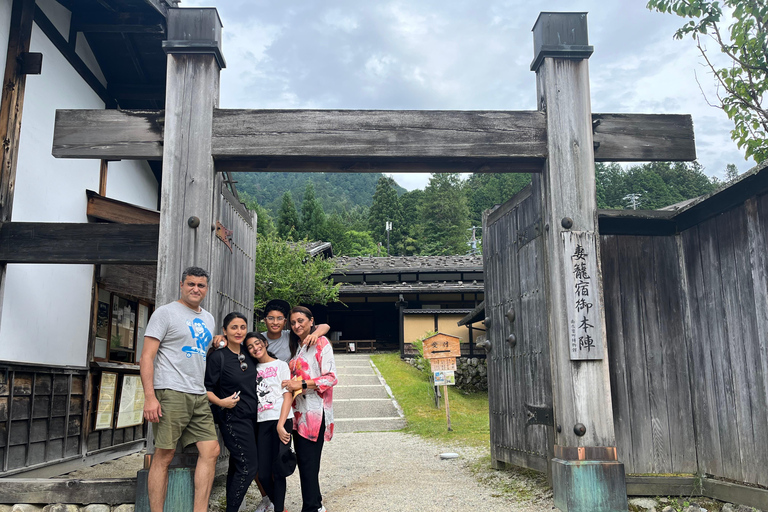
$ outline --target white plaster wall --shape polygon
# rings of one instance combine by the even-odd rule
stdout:
[[[156,210],[158,205],[158,196],[159,186],[147,162],[126,160],[122,161],[112,161],[108,162],[107,185],[106,191],[108,197],[146,208]]]
[[[27,77],[17,169],[17,177],[12,221],[87,222],[85,189],[98,190],[99,176],[99,161],[55,159],[51,154],[55,110],[59,108],[74,109],[103,109],[104,104],[35,25],[32,32],[31,51],[44,53],[42,75]],[[44,364],[52,366],[85,366],[91,309],[92,265],[7,265],[0,323],[0,360]]]
[[[9,31],[10,31],[10,22],[12,7],[12,0],[0,0],[0,72],[4,73],[7,55]]]

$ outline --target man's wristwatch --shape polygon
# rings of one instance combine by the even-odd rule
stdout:
[[[306,390],[307,388],[307,384],[305,380],[302,380],[302,389]]]

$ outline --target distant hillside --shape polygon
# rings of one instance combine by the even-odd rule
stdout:
[[[296,173],[263,172],[259,173],[238,173],[234,175],[238,191],[253,198],[275,217],[279,209],[282,196],[286,191],[290,191],[297,208],[300,210],[307,181],[314,183],[315,193],[326,214],[339,213],[370,207],[380,173]],[[407,191],[403,188],[398,186],[398,195]]]

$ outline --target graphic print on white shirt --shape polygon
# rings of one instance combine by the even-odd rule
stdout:
[[[268,363],[261,363],[257,365],[257,374],[256,385],[258,398],[259,402],[258,407],[258,421],[266,421],[279,419],[280,413],[283,403],[283,394],[285,391],[281,385],[283,380],[290,380],[290,371],[287,364],[279,359]]]

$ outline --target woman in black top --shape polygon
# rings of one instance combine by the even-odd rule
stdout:
[[[247,337],[247,321],[245,316],[238,312],[232,312],[223,319],[223,327],[227,346],[220,350],[213,349],[208,353],[206,366],[205,385],[208,397],[216,412],[214,416],[219,426],[225,445],[230,453],[230,462],[226,485],[226,512],[236,512],[244,499],[249,486],[258,473],[258,459],[256,443],[258,401],[255,384],[257,375],[256,362],[241,344]]]

